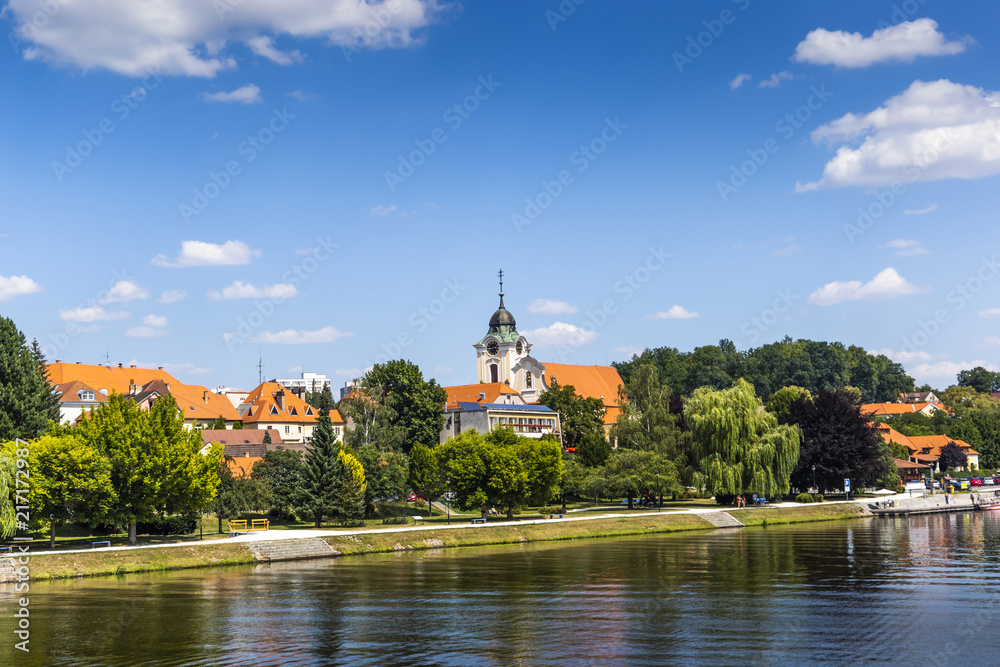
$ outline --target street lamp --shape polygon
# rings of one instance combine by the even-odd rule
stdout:
[[[812,471],[813,481],[813,487],[816,488],[816,489],[818,493],[818,488],[816,485],[815,473],[816,471],[816,466],[814,463],[811,467]]]
[[[662,511],[662,495],[660,489],[660,479],[659,472],[657,469],[656,473],[657,480],[657,485],[658,507],[658,512]]]
[[[445,504],[447,511],[447,522],[450,526],[450,506],[449,502],[450,490],[450,476],[446,478],[446,487]]]

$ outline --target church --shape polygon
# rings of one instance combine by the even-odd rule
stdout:
[[[499,306],[490,319],[486,334],[475,344],[478,384],[447,387],[446,424],[440,435],[441,442],[467,428],[473,427],[483,432],[497,426],[507,426],[524,435],[537,438],[547,433],[559,434],[558,414],[537,403],[540,396],[555,383],[561,386],[573,386],[580,397],[600,399],[605,407],[604,427],[609,431],[620,412],[617,401],[619,387],[624,384],[615,368],[608,366],[588,366],[541,362],[531,355],[532,344],[517,329],[515,317],[504,305],[503,274],[501,270],[500,279]]]

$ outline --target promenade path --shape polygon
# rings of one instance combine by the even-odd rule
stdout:
[[[149,545],[106,547],[97,550],[102,553],[141,549],[171,548],[188,545],[241,543],[336,536],[344,536],[376,533],[380,534],[402,532],[451,530],[470,528],[469,514],[450,524],[413,525],[370,529],[299,529],[252,532],[235,537],[215,539],[208,541],[186,541]],[[640,518],[650,516],[653,512],[620,511],[621,507],[605,507],[570,510],[573,515],[558,519],[538,519],[507,521],[492,521],[479,527],[512,526],[598,520],[608,518]],[[676,508],[664,509],[663,514],[707,514],[736,509],[706,506],[694,508]],[[53,554],[95,553],[95,549],[49,550],[31,550],[31,556]],[[867,504],[874,501],[870,498],[859,500],[823,503],[827,505],[850,503]],[[805,507],[802,503],[784,502],[771,504],[770,507]],[[901,500],[909,497],[905,493],[884,498]]]

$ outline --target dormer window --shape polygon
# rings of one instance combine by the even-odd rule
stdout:
[[[276,415],[279,413],[278,412],[277,408],[273,405],[271,405],[269,411],[270,415]]]
[[[296,409],[293,405],[289,410],[289,414],[292,416],[298,416],[298,414]]]
[[[81,401],[91,401],[95,400],[95,392],[91,390],[81,390],[77,393]]]
[[[307,406],[305,410],[305,415],[308,416],[314,416],[314,414],[311,407]]]

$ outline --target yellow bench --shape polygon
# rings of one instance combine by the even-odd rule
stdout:
[[[231,535],[256,531],[269,531],[269,519],[253,519],[248,522],[248,520],[232,520],[228,521],[229,527],[229,531]]]
[[[236,534],[240,532],[248,532],[247,520],[232,520],[228,521],[229,531],[231,535]]]
[[[269,530],[269,519],[252,519],[250,527],[248,530],[253,531],[265,531]]]

